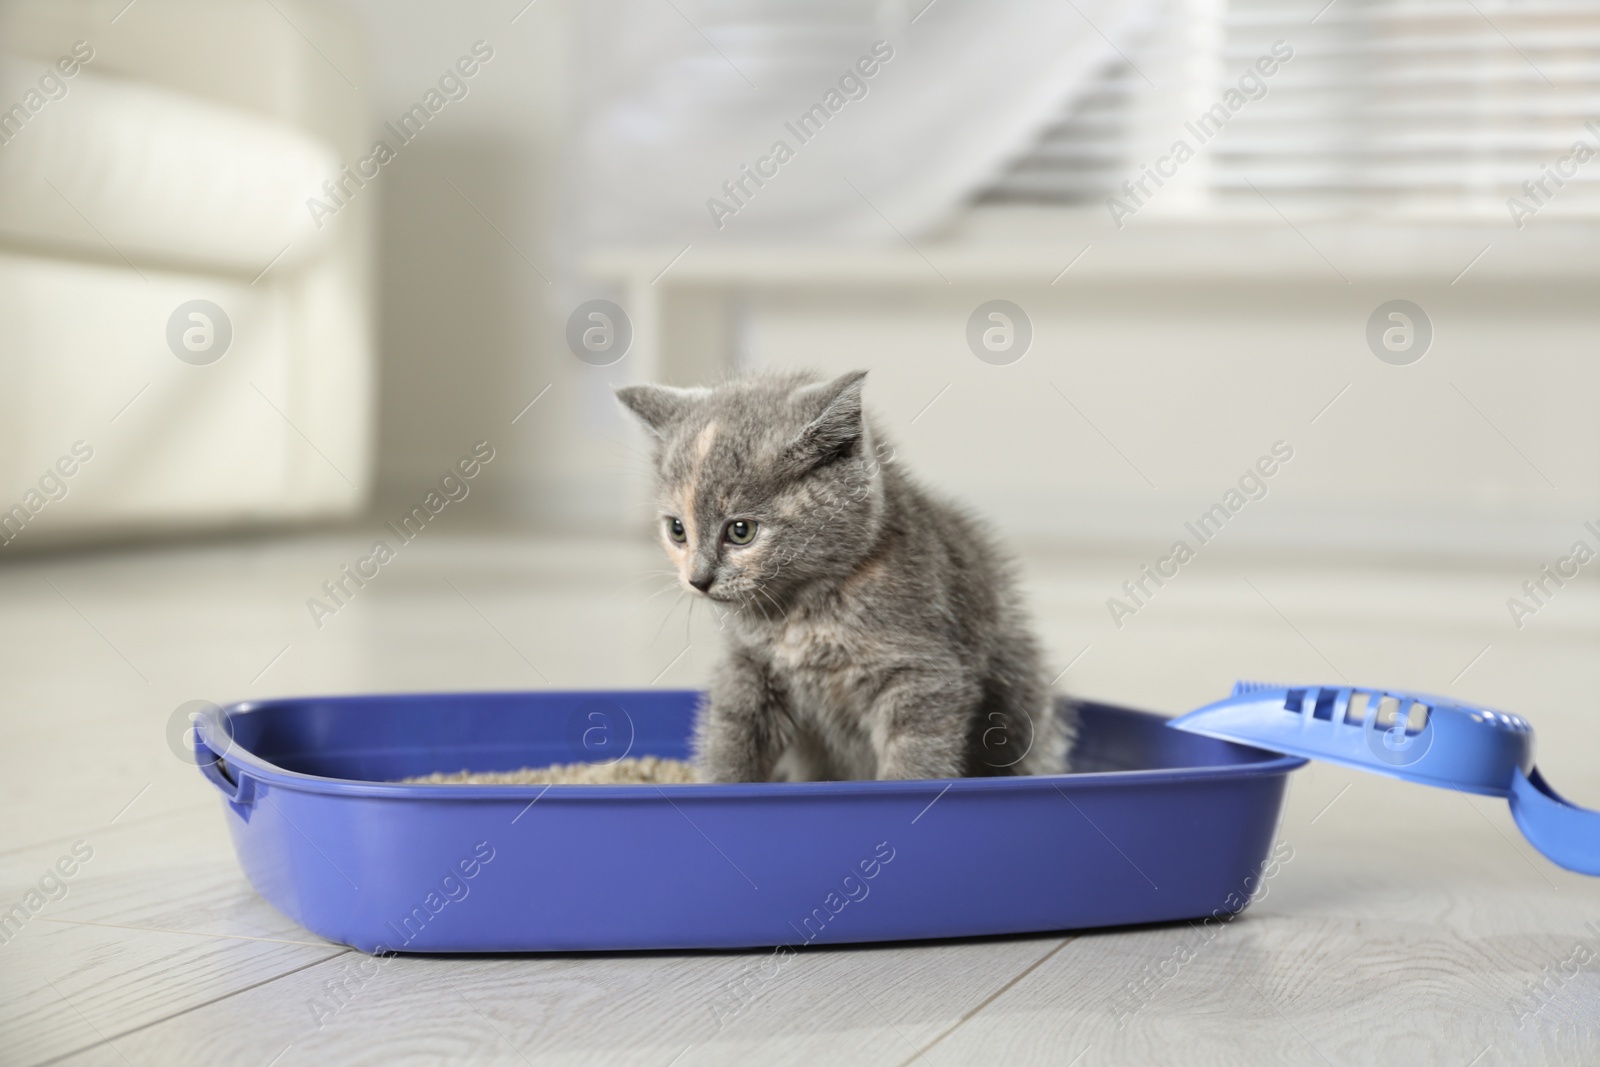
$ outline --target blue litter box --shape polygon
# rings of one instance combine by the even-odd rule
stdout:
[[[1306,760],[1170,729],[1162,716],[1104,705],[1079,704],[1082,726],[1073,775],[943,780],[647,786],[497,786],[395,784],[395,779],[441,771],[483,771],[632,756],[686,757],[698,693],[685,691],[385,695],[250,702],[203,714],[195,738],[202,771],[219,790],[241,865],[256,891],[286,915],[320,936],[370,952],[487,952],[745,948],[996,935],[1188,919],[1240,910],[1259,884],[1290,773]]]

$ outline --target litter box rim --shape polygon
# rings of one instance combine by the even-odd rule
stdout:
[[[853,797],[927,793],[932,786],[961,793],[999,793],[1034,790],[1070,782],[1073,789],[1124,788],[1144,782],[1154,785],[1250,779],[1285,775],[1307,764],[1305,758],[1226,741],[1228,745],[1262,757],[1237,763],[1060,774],[919,779],[798,782],[631,784],[479,784],[381,782],[314,775],[282,768],[233,741],[223,719],[246,716],[287,704],[423,701],[467,697],[581,697],[595,693],[700,696],[700,689],[582,690],[458,690],[417,693],[371,693],[261,698],[206,708],[195,717],[194,750],[201,771],[225,795],[241,796],[249,787],[246,778],[265,785],[312,794],[434,802],[442,800],[463,803],[522,799],[555,802],[641,801],[649,789],[658,792],[660,801],[719,798],[803,801],[823,796]],[[1174,717],[1098,701],[1077,701],[1057,694],[1053,705],[1057,710],[1080,703],[1165,723]]]

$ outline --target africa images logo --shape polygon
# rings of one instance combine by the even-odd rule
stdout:
[[[165,335],[169,350],[180,360],[191,365],[204,366],[217,362],[225,355],[231,344],[233,334],[231,320],[220,306],[209,300],[193,299],[179,306],[170,314],[166,327]]]
[[[1395,299],[1380,305],[1369,316],[1365,333],[1368,347],[1379,360],[1392,365],[1403,366],[1415,363],[1425,355],[1431,346],[1433,331],[1431,320],[1421,307],[1409,300]]]

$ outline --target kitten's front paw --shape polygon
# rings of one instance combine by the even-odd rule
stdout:
[[[901,744],[893,746],[880,758],[877,777],[881,780],[911,780],[961,777],[963,773],[962,763],[958,754],[949,751],[946,745],[924,745]]]
[[[741,768],[701,758],[694,764],[699,781],[711,784],[726,784],[752,781],[756,780],[752,774]]]
[[[700,779],[708,783],[731,783],[765,780],[764,768],[760,766],[748,730],[741,729],[742,722],[720,714],[714,706],[704,713],[698,727],[693,761]]]

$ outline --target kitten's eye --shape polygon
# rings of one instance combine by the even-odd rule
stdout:
[[[669,537],[673,542],[681,544],[686,542],[687,538],[685,527],[680,519],[676,518],[667,518],[667,530]]]
[[[746,545],[752,541],[759,525],[755,522],[750,520],[736,520],[729,523],[725,532],[726,541],[735,545]]]

